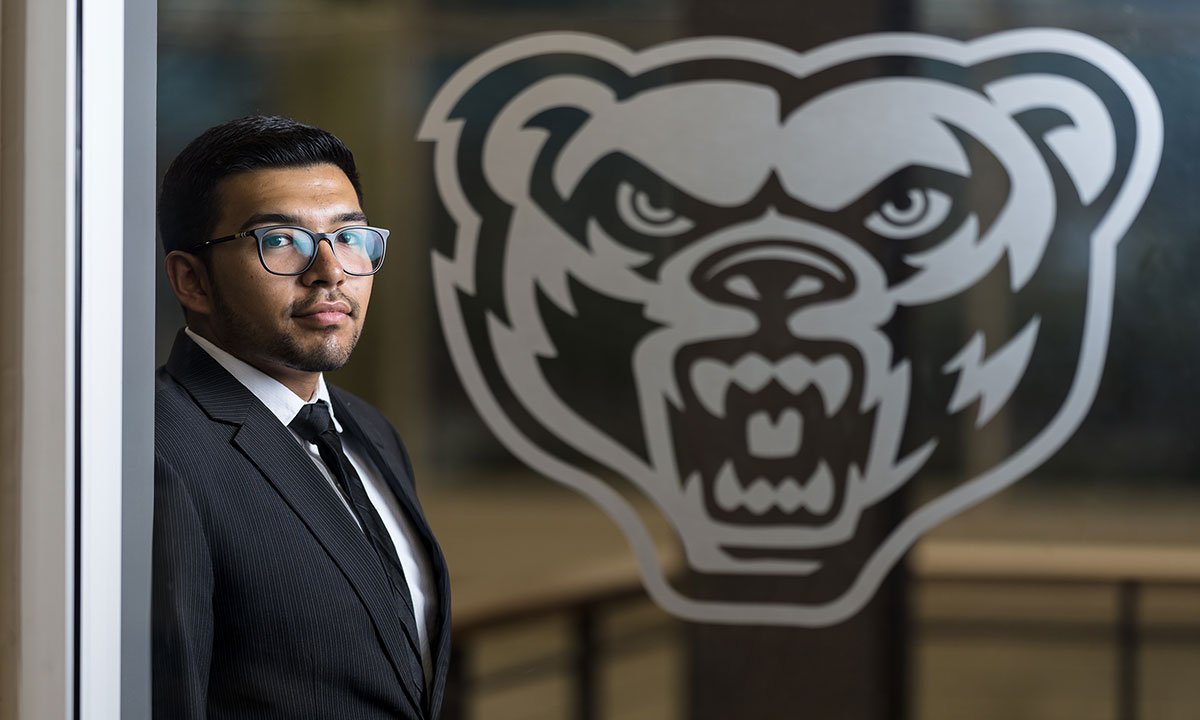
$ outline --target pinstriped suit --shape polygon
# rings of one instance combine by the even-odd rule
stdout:
[[[346,435],[378,467],[423,540],[436,581],[439,614],[430,629],[434,668],[427,692],[424,688],[415,628],[402,621],[373,551],[358,526],[290,432],[250,392],[181,332],[167,364],[158,374],[156,392],[153,636],[154,714],[160,720],[212,718],[432,719],[439,715],[449,659],[449,586],[444,559],[423,517],[415,492],[411,466],[399,437],[382,415],[359,398],[331,387],[331,400]]]

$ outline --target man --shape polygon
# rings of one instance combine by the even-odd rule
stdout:
[[[354,158],[336,136],[280,117],[248,117],[209,129],[179,153],[164,177],[158,209],[167,277],[187,319],[157,380],[153,608],[154,715],[161,720],[201,718],[437,718],[448,665],[450,597],[445,563],[417,501],[409,459],[399,436],[379,412],[360,399],[325,383],[322,373],[345,365],[364,325],[374,274],[382,264],[387,232],[367,225]]]

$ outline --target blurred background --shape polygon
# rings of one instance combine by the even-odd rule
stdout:
[[[332,380],[369,399],[389,416],[411,448],[423,503],[449,560],[455,596],[455,690],[447,715],[488,720],[595,718],[776,718],[970,720],[1191,720],[1200,704],[1200,451],[1194,437],[1200,410],[1196,365],[1200,355],[1200,254],[1197,250],[1200,83],[1200,7],[1186,0],[1016,0],[802,3],[767,0],[441,0],[159,0],[158,175],[187,142],[212,124],[251,113],[283,114],[334,131],[356,152],[371,223],[392,229],[387,263],[376,281],[370,319],[354,360]],[[1070,28],[1098,37],[1132,60],[1155,88],[1165,116],[1164,156],[1155,185],[1138,220],[1119,247],[1115,313],[1104,378],[1090,414],[1065,447],[1026,480],[936,528],[922,540],[858,623],[820,631],[708,627],[674,619],[645,598],[628,543],[613,523],[586,499],[528,469],[492,437],[459,384],[442,336],[431,287],[430,253],[455,230],[434,189],[431,146],[416,141],[418,126],[437,89],[466,61],[506,40],[541,31],[581,31],[602,35],[636,50],[679,38],[719,34],[759,38],[798,51],[867,32],[910,30],[963,39],[1031,25]],[[955,459],[922,475],[903,501],[915,505],[965,474],[987,448],[963,447]],[[182,316],[161,280],[156,308],[158,361],[163,363]],[[674,540],[661,522],[652,528],[668,563],[680,564]]]

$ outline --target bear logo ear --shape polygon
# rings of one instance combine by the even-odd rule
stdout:
[[[550,143],[560,148],[564,142],[588,120],[616,102],[613,89],[593,79],[577,75],[564,75],[545,79],[522,90],[503,106],[492,122],[483,143],[483,172],[493,191],[511,204],[527,203],[534,165]],[[561,182],[556,182],[560,193],[565,192]]]
[[[1057,111],[1062,121],[1043,133],[1042,139],[1066,172],[1084,205],[1091,205],[1111,183],[1116,172],[1117,154],[1117,137],[1111,113],[1092,88],[1069,77],[1045,74],[1024,74],[995,81],[986,86],[985,91],[997,106],[1016,119],[1036,111]]]
[[[603,58],[619,46],[595,37],[564,35],[526,37],[499,47],[469,62],[437,93],[424,118],[417,138],[436,143],[439,177],[455,178],[462,187],[502,198],[511,205],[526,202],[534,163],[544,154],[548,142],[563,143],[589,119],[617,101],[616,86],[629,78],[628,74]],[[487,201],[474,197],[473,204]]]
[[[985,73],[999,72],[999,77],[985,84],[982,90],[997,108],[1010,117],[1029,135],[1056,176],[1058,201],[1092,209],[1099,220],[1092,237],[1094,242],[1115,243],[1126,231],[1151,184],[1161,148],[1161,115],[1151,89],[1134,67],[1112,50],[1069,34],[1062,50],[1037,52],[1031,47],[1015,53],[994,55],[975,67]],[[1024,285],[1042,259],[1036,245],[1027,243],[1009,248],[1015,288]],[[1030,31],[1031,38],[1042,34]]]

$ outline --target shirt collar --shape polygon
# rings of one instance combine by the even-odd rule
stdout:
[[[336,417],[323,373],[319,375],[316,391],[311,399],[307,401],[297,395],[283,384],[249,364],[218,347],[210,341],[192,331],[189,327],[185,327],[185,333],[199,346],[265,405],[270,412],[285,426],[289,424],[304,405],[323,399],[329,405],[335,428],[340,433],[342,428]]]

